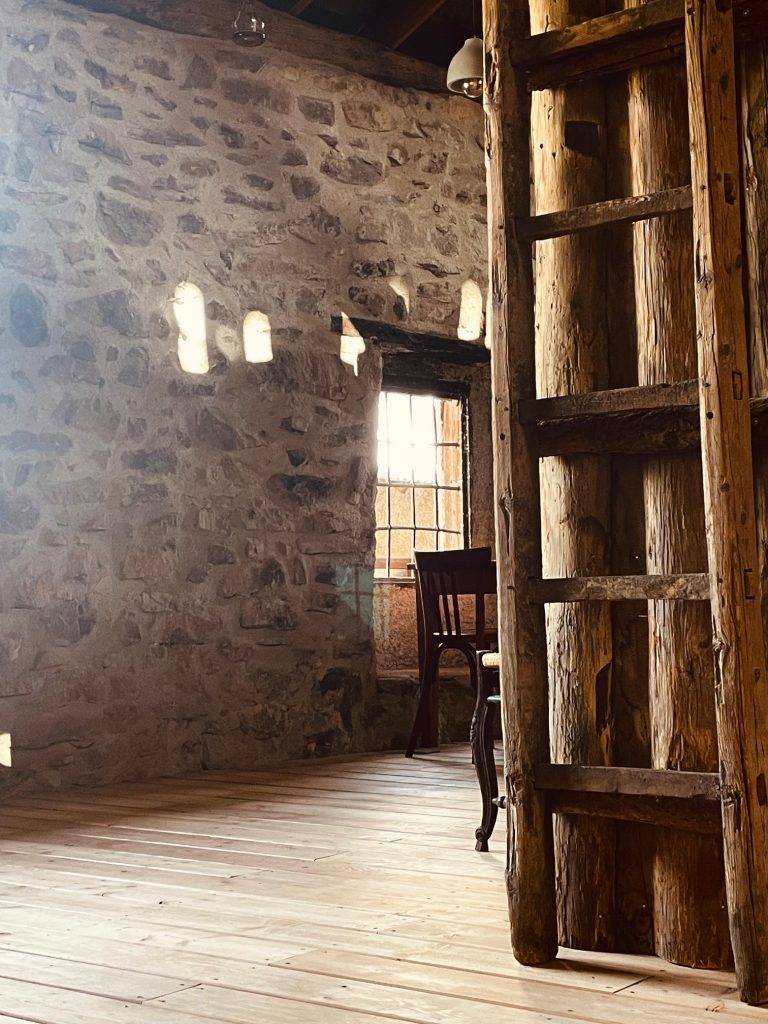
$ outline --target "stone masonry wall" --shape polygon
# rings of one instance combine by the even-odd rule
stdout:
[[[248,52],[222,40],[179,35],[66,5],[4,0],[0,64],[0,729],[12,732],[15,768],[0,775],[0,792],[55,787],[385,746],[402,711],[376,691],[371,629],[375,409],[381,365],[375,350],[360,356],[359,376],[339,360],[339,339],[328,330],[330,314],[342,311],[451,333],[457,323],[460,286],[470,276],[482,284],[485,237],[480,110],[465,100],[385,85],[270,45]],[[206,310],[208,373],[181,371],[173,292],[183,280],[201,289]],[[245,363],[241,331],[244,316],[256,309],[270,318],[273,360]]]

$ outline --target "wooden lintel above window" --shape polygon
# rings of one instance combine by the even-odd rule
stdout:
[[[362,338],[397,350],[418,353],[445,364],[462,365],[476,365],[490,362],[490,353],[480,338],[477,342],[467,342],[453,337],[408,330],[397,326],[355,317],[347,318]],[[341,334],[343,330],[342,316],[331,316],[331,329],[334,333]]]

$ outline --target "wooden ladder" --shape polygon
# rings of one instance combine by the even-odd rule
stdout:
[[[496,508],[505,771],[510,833],[507,877],[514,953],[523,964],[546,963],[558,954],[552,816],[557,810],[723,834],[729,921],[741,996],[750,1003],[768,1002],[768,688],[759,596],[746,332],[741,259],[740,174],[734,36],[768,28],[768,4],[706,0],[662,0],[531,38],[527,0],[485,0],[487,151],[488,168]],[[714,637],[719,774],[550,763],[545,602],[640,600],[711,600]],[[632,222],[692,208],[699,381],[536,400],[534,292],[531,246],[535,241],[609,224]],[[637,424],[641,423],[647,453],[701,446],[709,572],[689,575],[542,579],[539,456],[580,452],[637,451]],[[530,92],[674,57],[686,57],[693,186],[540,216],[531,216],[529,159],[531,131]]]

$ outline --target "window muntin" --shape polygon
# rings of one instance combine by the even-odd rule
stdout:
[[[376,501],[376,546],[375,577],[380,578],[410,578],[408,564],[412,562],[413,550],[447,550],[465,547],[466,539],[464,469],[464,401],[460,398],[385,389],[380,394],[378,433],[378,481]]]

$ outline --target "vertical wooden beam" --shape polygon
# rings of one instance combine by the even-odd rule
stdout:
[[[647,602],[621,602],[611,603],[614,754],[617,765],[642,768],[650,764],[650,732],[648,702],[648,645]],[[655,830],[634,822],[616,821],[615,927],[617,952],[653,954],[653,861]],[[637,386],[637,360],[633,236],[632,226],[618,225],[607,232],[608,285],[607,290],[607,319],[611,388],[624,388]],[[645,563],[645,524],[643,494],[643,461],[635,457],[614,455],[611,459],[611,573],[619,576],[640,573]],[[614,197],[633,195],[630,155],[626,74],[606,78],[607,136],[607,192]]]
[[[541,572],[538,464],[527,433],[517,418],[517,401],[535,397],[535,339],[531,249],[517,240],[515,220],[530,215],[530,102],[522,76],[511,66],[508,43],[529,33],[525,0],[486,0],[484,5],[486,149],[490,273],[489,332],[492,342],[492,369],[495,503],[497,541],[499,637],[508,822],[507,884],[514,956],[524,964],[543,964],[557,955],[557,936],[552,821],[542,793],[533,789],[533,765],[549,760],[548,705],[544,611],[526,600],[528,580]]]
[[[653,767],[689,771],[718,770],[710,609],[694,602],[648,602],[649,686]],[[697,375],[694,290],[692,277],[693,251],[690,213],[675,213],[634,226],[639,385],[654,385],[691,379]],[[693,967],[724,967],[732,961],[726,912],[722,840],[714,836],[700,836],[671,829],[659,829],[654,859],[654,932],[656,953],[669,961]],[[679,111],[686,107],[686,78],[683,66],[672,63],[638,69],[629,74],[628,90],[634,194],[647,194],[688,184],[690,176],[689,134],[679,122]],[[648,458],[644,471],[647,573],[654,574],[701,572],[708,564],[702,500],[702,463],[697,454]]]
[[[748,341],[750,364],[750,390],[753,397],[768,397],[768,101],[768,40],[757,40],[741,47],[742,157],[749,315]],[[754,452],[755,493],[763,623],[764,635],[768,635],[768,453]]]
[[[705,515],[712,596],[716,704],[723,798],[724,846],[729,917],[738,983],[743,1000],[755,1004],[768,1001],[768,687],[760,602],[748,397],[749,393],[742,252],[739,149],[732,6],[722,0],[688,0],[686,15],[686,46],[692,169],[697,325]]]
[[[541,397],[596,391],[609,387],[606,293],[606,237],[602,230],[592,230],[536,243],[535,266],[537,388]],[[553,760],[562,763],[608,766],[613,760],[611,609],[607,603],[551,604],[546,609]],[[599,80],[532,94],[532,137],[536,214],[569,209],[605,199],[606,165],[605,82]],[[610,503],[610,457],[594,455],[544,458],[540,467],[541,489],[543,576],[556,577],[600,575],[609,571]],[[583,949],[612,949],[614,944],[614,892],[615,824],[610,821],[561,814],[554,820],[560,943]],[[548,27],[604,13],[604,0],[529,0],[532,32],[545,32]]]

